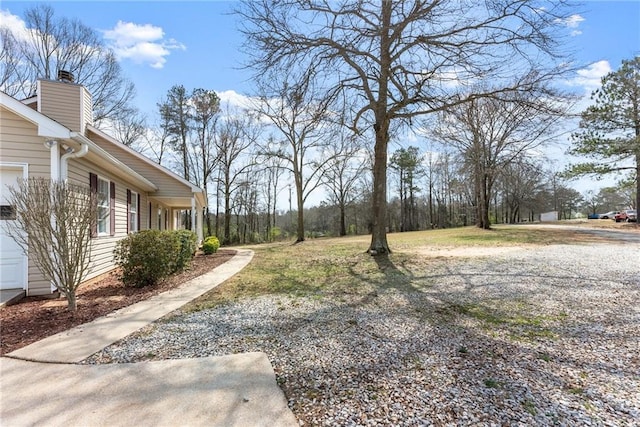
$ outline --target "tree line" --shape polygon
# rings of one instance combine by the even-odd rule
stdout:
[[[493,223],[535,220],[540,211],[557,210],[561,217],[570,217],[586,205],[596,210],[596,194],[581,195],[567,186],[569,177],[631,170],[620,181],[620,189],[631,188],[629,206],[637,206],[640,133],[638,114],[638,58],[624,62],[620,70],[602,79],[602,88],[593,95],[595,104],[582,114],[579,130],[574,133],[572,153],[594,157],[600,161],[577,164],[560,173],[545,168],[544,149],[561,137],[575,97],[558,89],[554,82],[574,71],[566,65],[571,59],[562,49],[572,5],[556,0],[543,10],[518,0],[491,0],[468,8],[465,1],[393,2],[389,0],[352,2],[246,0],[236,7],[246,42],[247,66],[254,70],[254,89],[244,107],[222,104],[215,91],[175,84],[157,104],[157,111],[142,114],[130,105],[135,88],[123,77],[113,54],[92,30],[77,21],[54,17],[53,8],[40,5],[26,11],[25,22],[33,30],[26,41],[2,29],[2,87],[8,94],[30,96],[36,78],[53,78],[54,70],[67,69],[95,95],[97,125],[115,132],[116,137],[202,187],[208,198],[205,219],[206,234],[219,236],[224,243],[268,241],[287,235],[303,241],[310,230],[318,234],[371,233],[370,254],[388,254],[387,232],[467,225],[489,228]],[[327,199],[311,209],[306,204],[322,187]],[[81,51],[74,42],[79,37],[94,48]]]

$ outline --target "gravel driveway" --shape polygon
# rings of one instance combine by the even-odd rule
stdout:
[[[302,425],[345,426],[520,425],[638,425],[640,409],[640,242],[630,239],[617,242],[520,248],[511,252],[487,250],[485,256],[440,257],[435,261],[402,272],[391,266],[384,273],[401,278],[393,288],[375,283],[347,294],[306,297],[258,297],[191,314],[181,314],[155,324],[91,357],[87,363],[106,363],[218,355],[259,350],[268,354],[292,409]]]

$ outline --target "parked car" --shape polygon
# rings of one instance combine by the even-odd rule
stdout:
[[[588,219],[598,219],[600,218],[600,214],[595,213],[591,213],[589,214],[588,215]]]
[[[602,214],[600,214],[599,219],[614,219],[615,215],[621,213],[618,211],[612,211]]]
[[[614,216],[615,221],[618,222],[626,221],[627,222],[637,222],[637,211],[635,210],[624,210],[626,211],[622,211]]]

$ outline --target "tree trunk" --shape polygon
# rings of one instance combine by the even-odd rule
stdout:
[[[208,186],[206,180],[205,180],[203,188],[205,197],[205,208],[204,212],[205,218],[205,222],[207,229],[207,236],[210,236],[212,231],[212,227],[211,220],[209,213],[210,213],[209,206],[209,199]]]
[[[189,180],[190,178],[189,173],[188,160],[187,147],[186,142],[183,141],[182,148],[181,147],[183,162],[183,173],[185,180]]]
[[[215,236],[220,239],[220,202],[219,196],[220,194],[220,180],[218,179],[216,186],[216,205],[215,226]]]
[[[66,292],[65,294],[68,304],[68,310],[73,312],[77,311],[77,302],[75,290],[71,292]]]
[[[230,193],[226,188],[224,196],[225,198],[224,221],[224,244],[228,244],[231,242],[230,233],[230,224],[232,215],[230,201]]]
[[[347,234],[346,229],[346,224],[345,211],[346,209],[345,204],[342,200],[339,205],[340,209],[340,236],[344,236]]]
[[[207,236],[213,235],[212,234],[212,224],[210,214],[210,210],[208,204],[205,209],[205,213],[207,229]]]
[[[410,208],[409,213],[409,230],[407,231],[413,231],[416,229],[415,222],[415,203],[414,194],[413,189],[414,191],[413,182],[413,178],[411,177],[409,184],[409,204]]]
[[[271,242],[271,220],[270,216],[271,212],[270,210],[270,206],[268,206],[266,212],[266,224],[265,237],[265,241],[270,242]]]
[[[374,113],[376,121],[374,125],[375,138],[373,174],[372,238],[368,252],[372,255],[387,255],[390,251],[386,236],[387,204],[387,171],[389,131],[390,120],[388,116],[388,87],[391,62],[390,49],[391,14],[393,6],[391,0],[383,0],[381,8],[380,57],[380,70],[378,94]]]
[[[640,148],[635,156],[636,158],[636,197],[635,204],[634,208],[636,209],[636,227],[640,227],[640,220],[637,219],[637,211],[640,210]],[[636,131],[636,140],[640,142],[640,126]]]
[[[400,209],[400,227],[399,231],[401,232],[405,231],[405,219],[406,213],[405,208],[404,181],[403,170],[401,165],[400,167],[400,182],[399,187]]]
[[[428,207],[429,213],[429,221],[428,228],[433,230],[434,226],[434,220],[433,199],[433,189],[432,178],[430,175],[429,186],[429,192],[428,199],[429,209]]]
[[[477,178],[478,182],[476,186],[477,194],[477,205],[478,215],[477,224],[478,228],[486,229],[490,229],[489,211],[490,207],[490,198],[488,194],[487,183],[487,177],[483,174],[481,172]]]
[[[388,123],[375,124],[376,137],[376,141],[374,153],[373,178],[373,196],[372,211],[373,215],[372,222],[372,237],[370,246],[368,252],[372,255],[384,255],[390,252],[386,236],[387,204],[386,196],[387,186],[387,168]]]
[[[475,198],[476,206],[475,204],[476,216],[476,226],[479,228],[483,228],[483,217],[484,219],[483,210],[483,206],[484,204],[482,198],[482,187],[481,183],[482,177],[479,172],[479,168],[476,164],[474,172],[474,182]]]
[[[305,240],[304,221],[304,202],[302,192],[302,185],[301,178],[299,183],[296,179],[296,187],[298,212],[297,213],[297,238],[296,242],[301,242]]]

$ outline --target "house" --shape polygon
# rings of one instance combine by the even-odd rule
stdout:
[[[38,80],[36,96],[20,101],[0,91],[0,206],[0,221],[12,221],[12,209],[7,206],[7,185],[14,185],[19,178],[42,177],[88,185],[98,193],[98,223],[92,237],[90,279],[114,269],[113,251],[117,242],[129,233],[145,229],[169,230],[182,228],[182,216],[191,214],[191,229],[202,239],[202,215],[205,198],[201,189],[141,154],[131,149],[93,126],[91,95],[84,86],[72,82],[68,73],[60,72],[61,80]],[[27,258],[0,225],[0,290],[21,289],[28,296],[53,294],[56,290],[40,273],[32,259]]]

